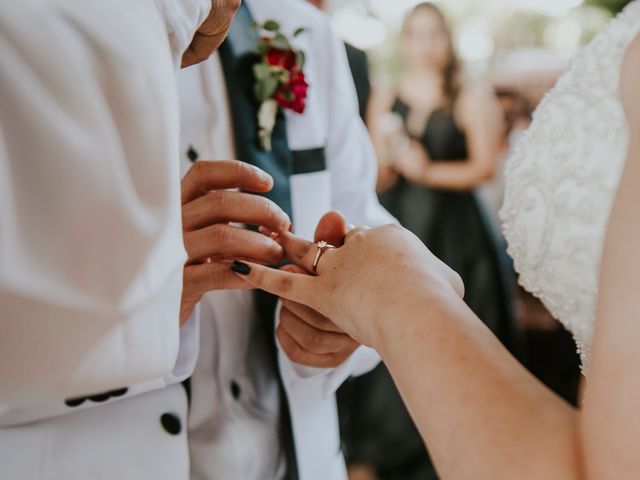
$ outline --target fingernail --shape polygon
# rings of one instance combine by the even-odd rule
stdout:
[[[238,261],[234,261],[230,268],[231,268],[232,271],[241,275],[247,275],[251,272],[251,268],[248,264]]]

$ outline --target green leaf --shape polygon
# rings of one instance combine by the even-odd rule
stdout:
[[[290,78],[290,73],[286,70],[284,68],[276,67],[272,67],[272,72],[273,74],[277,79],[280,83],[285,84],[289,82]]]
[[[307,31],[307,29],[303,27],[299,27],[294,31],[293,36],[296,37],[303,33]]]
[[[299,71],[303,69],[306,62],[306,56],[304,52],[300,50],[296,52],[296,62],[299,69]]]
[[[271,75],[271,68],[267,65],[258,63],[260,64],[254,64],[253,69],[254,75],[257,81],[260,81],[266,78]]]
[[[257,55],[262,56],[266,54],[269,48],[269,45],[267,41],[262,41],[261,39],[255,46],[253,50],[253,52]]]
[[[261,101],[265,101],[271,99],[279,86],[279,82],[274,76],[269,76],[264,79],[256,83],[255,88],[255,93],[257,100]]]
[[[279,50],[287,51],[292,49],[290,44],[287,38],[281,33],[277,33],[270,41],[271,46]]]
[[[277,21],[273,20],[268,20],[263,23],[262,28],[265,30],[272,32],[276,32],[280,30],[280,25]]]
[[[283,92],[284,94],[284,98],[288,101],[294,101],[295,99],[295,97],[293,93],[290,89],[288,89]]]

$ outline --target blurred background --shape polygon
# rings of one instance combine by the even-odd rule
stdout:
[[[454,43],[467,71],[476,75],[493,75],[501,73],[519,73],[532,70],[542,73],[562,69],[575,50],[590,40],[606,23],[611,16],[623,8],[629,1],[619,0],[447,0],[433,2],[440,7],[454,31]],[[393,60],[397,51],[399,34],[404,17],[411,8],[421,2],[414,0],[327,0],[326,5],[336,28],[346,41],[354,46],[369,52],[375,78],[392,76],[399,66]]]
[[[440,258],[461,274],[467,289],[465,301],[509,349],[535,375],[571,403],[578,402],[581,373],[572,337],[551,317],[540,302],[519,288],[501,233],[498,212],[502,203],[504,162],[529,123],[536,106],[570,64],[572,57],[631,1],[627,0],[440,0],[428,4],[415,0],[309,0],[330,15],[335,28],[344,40],[359,99],[361,114],[373,139],[379,161],[378,193],[384,206],[420,238]],[[438,478],[423,444],[385,367],[381,366],[369,374],[349,381],[338,394],[343,445],[351,480],[413,480]]]

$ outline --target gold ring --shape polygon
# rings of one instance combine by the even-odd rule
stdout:
[[[320,259],[325,252],[330,249],[335,249],[336,247],[330,244],[325,241],[321,241],[314,244],[317,248],[316,256],[315,256],[312,268],[313,274],[317,274],[317,267]]]

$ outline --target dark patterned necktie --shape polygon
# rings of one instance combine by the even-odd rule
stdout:
[[[248,6],[243,2],[230,29],[228,37],[219,50],[220,57],[224,71],[233,126],[236,151],[238,159],[256,166],[269,173],[274,179],[274,190],[264,195],[277,203],[287,214],[292,215],[290,184],[289,179],[293,172],[293,156],[288,146],[285,116],[280,112],[277,116],[272,136],[272,151],[261,150],[258,143],[258,131],[257,114],[260,104],[255,100],[253,66],[260,59],[252,52],[259,38],[253,26],[253,20]]]
[[[254,98],[254,83],[253,66],[260,59],[252,52],[259,38],[253,26],[254,22],[248,6],[243,2],[235,18],[228,35],[219,52],[225,78],[233,127],[237,159],[255,166],[269,173],[274,178],[274,189],[263,195],[275,202],[291,217],[292,211],[290,177],[293,173],[293,156],[288,144],[285,118],[282,113],[278,113],[272,135],[272,149],[266,152],[259,147],[257,113],[260,105]],[[280,387],[281,409],[280,442],[287,465],[286,480],[298,480],[296,456],[288,404],[281,377],[278,376]],[[274,370],[279,373],[274,333],[274,320],[277,298],[262,291],[256,291],[255,302],[270,352]]]

